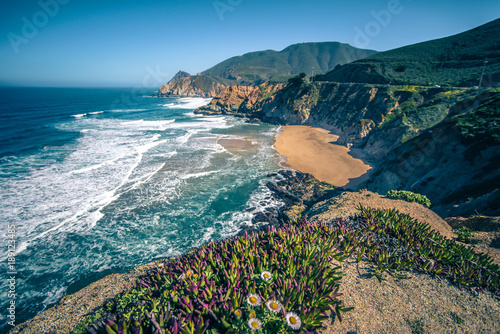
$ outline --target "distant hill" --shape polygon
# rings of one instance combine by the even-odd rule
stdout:
[[[323,42],[321,43],[305,43],[292,45],[281,51],[268,50],[249,53],[228,59],[203,72],[196,75],[190,75],[186,72],[180,71],[165,85],[161,86],[158,93],[159,96],[215,96],[228,86],[235,85],[248,85],[259,84],[268,80],[276,82],[285,82],[290,78],[299,73],[315,74],[324,74],[334,69],[335,67],[375,54],[376,51],[355,48],[347,44],[335,42]]]
[[[325,76],[325,81],[382,84],[390,83],[395,84],[472,86],[478,85],[485,59],[489,60],[486,66],[484,85],[493,82],[500,83],[500,18],[489,23],[473,29],[453,36],[412,45],[384,52],[381,52],[333,70]]]
[[[274,78],[278,79],[282,76],[291,76],[303,72],[310,75],[314,67],[314,74],[321,74],[326,73],[334,69],[337,65],[341,65],[373,55],[377,52],[372,50],[359,49],[346,44],[335,42],[324,42],[320,43],[305,43],[292,45],[279,52],[271,50],[261,51],[249,53],[228,59],[201,73],[202,74],[226,79],[239,81],[247,84]]]

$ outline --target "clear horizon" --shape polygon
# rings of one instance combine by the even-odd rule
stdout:
[[[296,43],[329,41],[346,43],[356,47],[384,51],[408,45],[457,34],[495,20],[500,12],[500,2],[487,0],[477,2],[390,0],[378,0],[367,3],[355,2],[345,3],[316,0],[305,2],[294,1],[230,0],[189,0],[181,2],[152,0],[147,2],[110,0],[105,2],[73,0],[28,0],[15,3],[2,3],[0,18],[1,43],[0,86],[64,87],[138,87],[154,89],[165,83],[180,70],[195,74],[203,71],[231,57],[251,52],[271,49],[278,51]]]

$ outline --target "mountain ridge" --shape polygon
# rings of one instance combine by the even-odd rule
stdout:
[[[378,53],[335,69],[325,75],[324,81],[383,84],[441,85],[460,86],[475,86],[479,84],[480,77],[484,67],[484,62],[487,58],[486,68],[491,75],[490,82],[500,82],[500,42],[497,37],[500,30],[500,18],[476,28],[451,36],[410,45]]]
[[[280,51],[268,50],[251,52],[246,54],[229,58],[196,75],[190,75],[186,72],[180,71],[166,84],[161,86],[158,91],[158,96],[189,96],[214,97],[227,87],[234,85],[249,85],[260,84],[268,80],[275,82],[285,82],[294,75],[302,72],[314,74],[323,74],[341,65],[377,53],[373,50],[360,49],[338,42],[317,42],[313,43],[303,43],[291,45]]]

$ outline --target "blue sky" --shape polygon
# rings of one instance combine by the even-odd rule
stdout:
[[[181,69],[194,74],[202,71],[230,57],[253,51],[272,49],[279,51],[291,44],[306,42],[335,41],[381,51],[459,33],[491,21],[500,17],[500,0],[461,1],[457,0],[368,0],[361,1],[309,0],[186,0],[182,1],[158,0],[20,0],[16,1],[3,1],[0,5],[0,85],[41,86],[90,86],[157,87],[165,82]]]

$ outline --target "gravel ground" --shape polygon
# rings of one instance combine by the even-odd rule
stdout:
[[[316,204],[306,213],[310,221],[324,221],[328,222],[338,218],[344,218],[358,214],[359,212],[356,208],[360,205],[364,207],[368,207],[380,209],[396,209],[405,214],[408,214],[419,221],[428,223],[432,228],[447,238],[454,238],[455,236],[451,228],[447,223],[431,210],[418,203],[411,203],[401,200],[394,200],[369,191],[362,191],[358,192],[345,192],[339,195]]]
[[[361,334],[370,333],[500,333],[500,302],[493,294],[468,290],[461,290],[446,280],[435,279],[426,274],[410,273],[411,279],[405,279],[399,280],[386,274],[383,281],[379,282],[375,277],[368,278],[371,265],[363,261],[358,265],[353,261],[346,261],[338,265],[342,265],[345,276],[341,281],[340,291],[344,295],[340,297],[346,307],[356,307],[352,311],[345,313],[342,322],[337,321],[331,326],[329,321],[327,328],[321,332],[326,334],[335,333]]]
[[[28,321],[18,325],[8,333],[37,334],[44,333],[59,334],[68,333],[89,313],[95,309],[103,305],[105,301],[116,296],[121,292],[125,290],[125,285],[132,286],[136,281],[139,276],[144,275],[147,270],[155,265],[154,262],[143,266],[138,267],[126,274],[117,274],[109,275],[100,280],[93,283],[81,290],[73,294],[64,297],[53,307],[39,314],[32,319]]]

